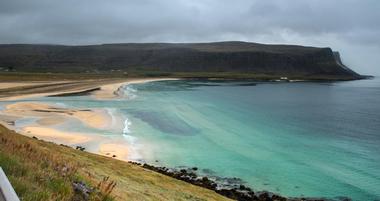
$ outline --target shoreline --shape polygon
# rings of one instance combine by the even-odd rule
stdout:
[[[9,101],[20,100],[20,102],[12,103],[7,103],[0,112],[0,123],[9,129],[16,130],[22,134],[29,137],[36,137],[47,141],[74,146],[101,140],[95,135],[89,133],[77,132],[70,132],[55,128],[58,125],[67,124],[71,121],[78,121],[87,127],[102,130],[108,129],[112,126],[114,119],[107,109],[92,109],[82,108],[78,109],[72,108],[62,107],[54,104],[46,103],[39,101],[22,101],[22,99],[34,97],[84,95],[89,96],[97,100],[106,100],[115,99],[121,96],[119,91],[124,85],[169,80],[179,80],[175,78],[134,78],[136,79],[112,81],[112,83],[105,83],[95,88],[90,88],[86,87],[80,90],[67,90],[49,93],[39,93],[24,95],[17,95],[0,98],[0,101]],[[104,139],[97,146],[96,151],[92,150],[91,152],[97,154],[111,157],[128,162],[131,151],[129,145],[115,141]],[[23,118],[35,119],[33,123],[19,127],[15,126],[16,121]],[[21,83],[15,83],[12,85],[7,82],[7,87],[18,87]],[[27,85],[27,83],[23,83],[20,85]],[[35,82],[30,85],[34,86]]]
[[[178,78],[136,78],[129,81],[118,83],[104,85],[100,87],[100,89],[95,91],[91,94],[89,95],[99,100],[103,100],[116,98],[120,96],[120,95],[119,91],[121,87],[131,84],[138,84],[150,82],[160,81],[179,80]]]
[[[206,190],[210,190],[224,197],[234,200],[261,201],[259,200],[274,201],[327,201],[330,199],[322,198],[300,197],[286,197],[266,191],[259,191],[253,190],[242,183],[218,183],[214,178],[198,174],[198,168],[196,167],[169,168],[165,167],[158,167],[144,163],[144,164],[128,161],[128,162],[113,160],[108,157],[104,157],[99,154],[95,154],[84,151],[79,147],[74,148],[63,144],[59,144],[52,142],[45,141],[36,137],[30,138],[4,127],[8,130],[6,135],[0,133],[2,135],[2,143],[6,142],[6,145],[14,145],[14,143],[8,143],[9,139],[19,138],[22,137],[28,140],[27,144],[24,140],[17,141],[19,147],[29,147],[27,145],[32,145],[33,151],[35,145],[42,146],[42,150],[59,150],[53,154],[59,153],[58,154],[66,153],[64,154],[71,156],[74,163],[81,163],[81,161],[75,161],[83,156],[90,161],[82,161],[88,166],[83,166],[84,173],[89,176],[98,175],[100,170],[103,177],[104,172],[102,168],[106,166],[99,167],[100,162],[102,165],[109,164],[110,169],[106,169],[109,171],[107,175],[113,173],[113,179],[117,180],[118,185],[126,184],[123,180],[120,175],[123,171],[117,170],[115,173],[115,167],[118,167],[128,165],[130,168],[128,172],[138,173],[132,176],[132,181],[136,181],[136,176],[141,177],[148,181],[149,185],[153,184],[156,186],[160,184],[149,182],[151,177],[157,175],[160,183],[167,178],[177,179],[177,185],[183,182],[194,185],[191,188],[198,186]],[[118,192],[123,192],[123,189],[131,189],[127,186],[123,185],[124,188],[118,188]],[[221,178],[229,181],[229,179],[238,180],[238,178]],[[91,171],[91,175],[88,169],[94,170],[95,166],[97,171]],[[135,172],[141,168],[144,168],[139,172]],[[99,159],[96,164],[93,161]],[[145,174],[150,174],[146,177],[144,177]],[[348,197],[343,200],[350,200]],[[173,186],[171,185],[167,187],[173,188]],[[4,130],[1,125],[0,129]],[[146,188],[145,183],[143,188]]]
[[[68,132],[52,128],[54,125],[63,123],[69,119],[76,119],[90,127],[99,129],[102,121],[98,119],[93,123],[85,117],[89,115],[75,115],[75,113],[85,113],[94,112],[87,109],[77,110],[70,108],[61,108],[53,105],[49,105],[42,102],[20,102],[5,105],[5,115],[36,117],[40,118],[35,122],[39,125],[32,125],[24,126],[19,133],[32,138],[44,140],[83,151],[89,151],[86,146],[78,146],[78,144],[84,144],[93,141],[101,141],[101,138],[80,132]],[[186,169],[160,167],[156,167],[145,163],[143,164],[129,160],[131,152],[130,147],[120,143],[104,141],[98,145],[97,151],[92,153],[120,160],[143,167],[145,169],[153,171],[179,180],[214,191],[219,194],[229,198],[241,200],[256,200],[257,198],[268,199],[274,198],[277,200],[285,200],[285,198],[277,195],[265,192],[255,192],[250,188],[241,183],[228,183],[229,178],[224,178],[226,183],[222,184],[217,182],[212,178],[206,175],[204,176],[198,175],[195,167]],[[124,86],[130,84],[134,84],[165,80],[177,80],[175,79],[138,79],[130,81],[104,85],[88,93],[84,91],[85,95],[91,96],[93,99],[101,100],[114,99],[119,97],[118,91]],[[68,96],[75,95],[83,92],[78,92],[57,94],[54,96]],[[74,115],[68,115],[62,112],[74,113]],[[106,121],[108,125],[111,121]]]

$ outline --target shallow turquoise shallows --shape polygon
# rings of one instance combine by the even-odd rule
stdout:
[[[327,83],[306,83],[214,82],[186,81],[164,81],[124,86],[124,98],[110,101],[99,101],[86,97],[41,98],[45,101],[59,102],[69,106],[108,108],[115,115],[123,116],[125,123],[124,129],[109,131],[109,134],[122,136],[133,146],[132,159],[146,161],[153,164],[174,167],[181,166],[198,167],[201,172],[226,177],[239,177],[255,190],[266,190],[289,196],[324,197],[334,199],[341,197],[349,197],[355,200],[380,200],[380,79]]]

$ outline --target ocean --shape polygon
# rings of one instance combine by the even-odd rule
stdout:
[[[339,200],[346,197],[356,200],[380,200],[380,79],[340,82],[245,82],[209,81],[161,81],[127,85],[123,87],[121,98],[103,101],[94,99],[89,96],[53,97],[38,98],[34,100],[56,103],[67,107],[84,108],[104,108],[116,119],[123,119],[107,130],[99,130],[87,128],[79,123],[67,125],[60,125],[60,129],[82,132],[90,132],[95,135],[106,136],[126,142],[130,148],[130,160],[146,162],[157,166],[178,167],[198,167],[200,174],[217,177],[240,178],[243,183],[257,191],[265,190],[292,197],[321,197]]]

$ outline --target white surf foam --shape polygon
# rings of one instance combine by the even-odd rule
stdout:
[[[128,84],[126,85],[124,85],[119,88],[116,92],[118,95],[118,96],[128,99],[133,99],[137,97],[136,92],[138,91],[132,86],[134,85]]]
[[[124,135],[132,133],[131,132],[130,127],[132,123],[131,122],[127,117],[124,122],[124,126],[123,133]]]
[[[67,105],[66,104],[61,102],[58,102],[53,104],[55,105],[62,108],[67,108]]]
[[[128,159],[134,161],[141,161],[142,159],[141,154],[140,156],[139,150],[141,147],[141,146],[138,142],[138,141],[137,137],[130,135],[132,133],[131,131],[131,127],[132,123],[127,117],[124,122],[123,136],[129,145],[129,150]]]

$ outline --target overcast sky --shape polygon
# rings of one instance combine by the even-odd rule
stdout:
[[[0,0],[0,43],[33,43],[76,44],[120,43],[129,42],[203,42],[233,40],[266,43],[274,43],[308,45],[324,47],[328,46],[341,53],[343,61],[350,67],[360,73],[380,75],[380,0],[210,0]]]

